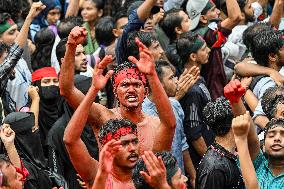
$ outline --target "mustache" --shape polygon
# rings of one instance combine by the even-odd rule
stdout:
[[[134,152],[130,154],[127,158],[128,161],[129,159],[135,157],[133,158],[138,158],[139,157],[137,153],[135,152]]]

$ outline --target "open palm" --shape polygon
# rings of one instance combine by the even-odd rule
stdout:
[[[140,72],[145,73],[143,74],[149,75],[153,74],[155,71],[155,62],[154,58],[152,54],[146,46],[137,38],[136,37],[136,41],[138,48],[139,46],[139,53],[140,57],[139,61],[134,57],[132,56],[128,57],[129,61],[130,61],[135,64],[136,64]]]
[[[111,62],[112,62],[112,57],[111,55],[107,55],[102,61],[96,64],[93,75],[93,80],[92,84],[95,89],[100,90],[104,88],[107,82],[112,75],[113,74],[113,70],[108,71],[106,75],[103,75],[103,72],[107,65]]]

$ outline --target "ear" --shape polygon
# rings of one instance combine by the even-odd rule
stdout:
[[[119,29],[113,29],[112,32],[117,39],[119,37],[118,30]]]
[[[145,98],[149,95],[150,91],[149,87],[145,87],[145,97],[143,98]]]
[[[270,62],[277,62],[278,58],[278,55],[273,53],[270,53],[268,56],[269,63]]]
[[[175,27],[175,31],[176,35],[181,35],[183,33],[181,28],[179,27]]]
[[[207,16],[203,15],[201,15],[200,18],[200,22],[204,24],[207,24],[208,22]]]
[[[190,60],[195,62],[197,57],[196,53],[191,53],[189,57]]]
[[[241,20],[245,20],[245,15],[242,11],[241,14]]]
[[[103,9],[100,9],[98,13],[98,17],[102,17],[103,13]]]

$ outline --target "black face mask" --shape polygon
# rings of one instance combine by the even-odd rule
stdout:
[[[39,90],[39,94],[40,98],[42,98],[44,100],[52,100],[56,99],[60,96],[59,91],[59,87],[54,85],[52,85],[50,86],[40,87]]]

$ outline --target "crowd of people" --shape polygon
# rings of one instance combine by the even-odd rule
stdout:
[[[0,0],[0,121],[0,188],[9,189],[142,189],[284,189],[284,0],[93,0]]]

